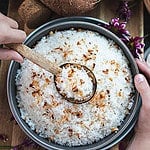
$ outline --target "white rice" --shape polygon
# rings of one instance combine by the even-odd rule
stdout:
[[[50,60],[59,65],[69,62],[74,63],[78,63],[86,66],[93,71],[97,80],[97,90],[95,95],[91,101],[81,104],[74,104],[67,101],[60,96],[57,91],[54,83],[52,74],[42,69],[28,60],[24,60],[24,62],[21,66],[16,77],[16,83],[18,92],[17,94],[18,104],[21,113],[21,117],[28,123],[32,130],[34,130],[41,136],[62,145],[73,146],[89,144],[102,139],[113,132],[117,132],[119,127],[124,119],[128,112],[128,105],[131,109],[132,100],[132,96],[134,93],[133,79],[128,62],[121,49],[111,40],[109,40],[95,32],[83,30],[75,31],[77,30],[68,30],[54,33],[42,38],[40,42],[35,46],[34,50],[40,53]]]
[[[56,85],[58,89],[58,92],[61,93],[62,96],[68,99],[72,99],[72,101],[76,101],[81,102],[84,100],[91,98],[93,94],[94,84],[90,75],[89,74],[89,69],[88,72],[82,66],[71,64],[67,64],[62,68],[62,72],[57,75],[56,76]]]

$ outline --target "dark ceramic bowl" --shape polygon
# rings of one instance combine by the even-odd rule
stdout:
[[[60,145],[49,141],[39,136],[38,134],[31,130],[31,129],[22,118],[21,118],[19,109],[17,106],[16,93],[15,78],[17,70],[20,66],[19,63],[12,61],[9,68],[7,84],[7,91],[9,104],[12,112],[16,120],[20,126],[23,131],[33,140],[43,147],[47,149],[63,150],[67,149],[68,150],[83,150],[87,149],[89,150],[104,149],[102,150],[107,149],[111,147],[117,143],[125,137],[131,130],[134,126],[138,116],[139,108],[140,110],[141,101],[138,93],[135,94],[133,107],[131,108],[130,113],[131,114],[127,115],[124,121],[120,127],[119,126],[119,130],[117,133],[113,133],[103,139],[99,141],[89,145],[70,147]],[[131,69],[133,76],[138,73],[138,69],[133,57],[132,56],[129,50],[123,42],[114,34],[106,29],[102,27],[102,26],[106,23],[100,20],[88,17],[70,17],[68,18],[64,18],[55,20],[47,23],[37,29],[29,35],[24,43],[30,47],[34,46],[42,37],[46,35],[51,31],[60,30],[64,30],[72,28],[78,29],[79,28],[95,31],[116,42],[121,48],[129,61],[131,68]]]

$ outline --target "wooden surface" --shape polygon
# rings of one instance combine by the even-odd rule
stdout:
[[[7,87],[6,83],[7,77],[7,73],[10,61],[1,61],[0,66],[0,134],[2,133],[8,135],[8,141],[4,143],[5,142],[0,141],[0,146],[16,145],[21,143],[26,135],[23,132],[18,125],[16,125],[15,121],[10,120],[12,116],[10,109],[8,104],[6,91]],[[118,6],[119,2],[119,0],[102,0],[98,6],[92,11],[84,15],[88,16],[92,16],[103,20],[107,22],[116,15],[116,10]],[[143,5],[140,1],[137,5],[132,8],[131,7],[132,13],[132,15],[130,20],[128,23],[128,29],[133,36],[137,36],[135,35],[142,36],[143,34]],[[28,29],[21,20],[18,15],[17,10],[22,1],[23,0],[16,0],[18,1],[10,0],[9,3],[8,15],[18,21],[20,29],[24,29],[28,34],[33,30]],[[118,144],[112,148],[110,149],[113,150],[118,150]],[[33,150],[33,148],[25,148],[29,150]],[[42,149],[44,148],[40,148],[38,149]],[[0,149],[4,149],[2,148],[0,148]]]

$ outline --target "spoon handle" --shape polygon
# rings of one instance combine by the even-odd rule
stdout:
[[[7,44],[7,47],[11,48],[18,52],[19,53],[24,57],[28,59],[34,63],[38,65],[44,69],[50,72],[55,75],[61,72],[62,69],[58,66],[49,60],[44,57],[44,56],[37,52],[36,52],[27,46],[23,44]]]

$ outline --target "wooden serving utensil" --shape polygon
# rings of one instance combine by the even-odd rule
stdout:
[[[37,52],[36,52],[27,46],[23,44],[7,44],[6,46],[13,49],[19,53],[24,57],[28,59],[32,62],[38,65],[44,69],[50,72],[55,75],[59,74],[62,70],[57,64],[55,64],[49,60],[44,57],[44,56]]]
[[[28,59],[32,62],[38,65],[44,69],[48,71],[53,74],[54,74],[54,81],[56,88],[58,92],[63,98],[72,103],[81,104],[86,102],[90,100],[94,95],[96,91],[97,84],[95,76],[92,71],[85,66],[83,65],[72,63],[66,63],[60,66],[59,66],[56,64],[55,64],[46,58],[42,55],[40,53],[36,52],[27,46],[23,44],[7,44],[6,46],[13,49],[19,53],[24,57]],[[56,80],[58,75],[62,72],[62,68],[70,66],[70,65],[74,67],[81,68],[83,68],[86,72],[90,79],[92,79],[92,94],[82,98],[82,100],[75,99],[74,97],[67,97],[65,93],[62,94],[57,86]],[[66,78],[68,77],[67,75]]]

